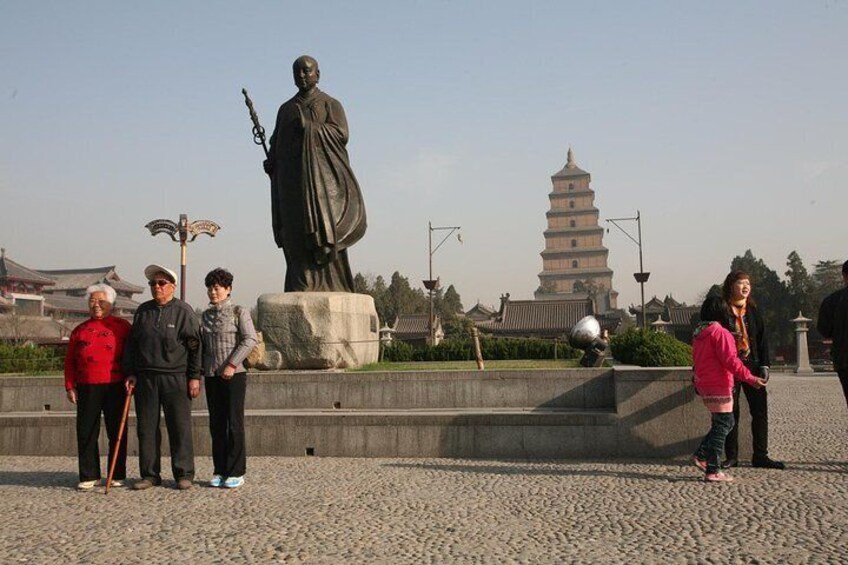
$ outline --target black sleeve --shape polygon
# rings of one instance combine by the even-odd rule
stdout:
[[[757,327],[756,335],[757,351],[757,360],[761,366],[770,366],[770,361],[769,344],[763,318],[758,309],[754,311]]]
[[[822,337],[830,340],[833,336],[833,323],[835,306],[833,298],[836,296],[832,294],[824,299],[820,307],[817,323],[817,328]]]
[[[187,351],[187,365],[186,376],[190,379],[200,379],[202,346],[201,342],[200,325],[197,316],[189,305],[185,305],[181,335],[183,343]]]
[[[138,321],[140,307],[134,315],[131,329],[126,338],[121,363],[122,369],[125,376],[136,376],[136,366],[137,344],[136,332],[139,326]]]

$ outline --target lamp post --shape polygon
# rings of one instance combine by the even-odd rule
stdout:
[[[646,318],[644,286],[650,276],[650,272],[645,272],[643,266],[642,242],[641,221],[640,213],[637,209],[637,213],[635,217],[631,217],[607,219],[606,222],[611,223],[621,231],[638,246],[639,254],[639,272],[633,274],[635,279],[640,285],[641,289],[641,304],[642,328],[647,330]],[[619,221],[636,221],[637,225],[637,237],[635,238],[627,231],[618,224]],[[609,232],[609,227],[606,231]]]
[[[187,243],[194,241],[199,234],[206,234],[214,237],[221,226],[209,220],[199,220],[188,223],[187,214],[181,214],[178,223],[165,219],[158,219],[148,222],[145,226],[153,236],[164,233],[170,236],[173,241],[180,243],[180,299],[185,301],[186,254]]]
[[[422,281],[429,294],[429,309],[428,330],[429,340],[432,345],[434,342],[434,314],[433,310],[434,292],[439,288],[440,284],[439,278],[433,280],[433,263],[432,259],[434,254],[453,233],[461,229],[461,226],[442,226],[436,227],[432,226],[432,222],[428,220],[429,279]],[[433,231],[449,231],[438,245],[433,249]],[[460,243],[463,243],[459,232],[456,237]]]

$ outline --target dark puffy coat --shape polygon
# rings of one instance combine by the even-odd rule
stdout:
[[[848,287],[831,294],[823,300],[820,308],[817,325],[818,330],[824,338],[833,340],[831,354],[835,370],[848,370]]]

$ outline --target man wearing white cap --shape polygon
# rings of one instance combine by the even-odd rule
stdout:
[[[170,447],[173,475],[179,490],[191,489],[195,471],[191,427],[191,399],[198,396],[200,389],[201,354],[199,321],[189,305],[174,297],[177,281],[176,272],[160,265],[152,264],[144,269],[153,299],[140,305],[135,314],[132,330],[126,341],[123,360],[127,385],[136,387],[136,407],[140,473],[141,479],[132,486],[137,490],[143,490],[161,484],[160,437],[160,408],[164,412]]]

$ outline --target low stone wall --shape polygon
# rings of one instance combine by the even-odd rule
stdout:
[[[289,456],[537,458],[677,458],[689,456],[709,427],[709,416],[695,394],[689,369],[612,368],[594,369],[354,373],[322,372],[250,373],[246,403],[247,446],[249,454]],[[67,402],[60,377],[0,377],[0,455],[72,455],[76,453],[74,406]],[[193,404],[195,453],[206,457],[211,451],[204,395]],[[743,459],[751,443],[743,421],[740,445]],[[129,422],[130,454],[137,453],[133,416]],[[100,440],[105,454],[105,437]]]

